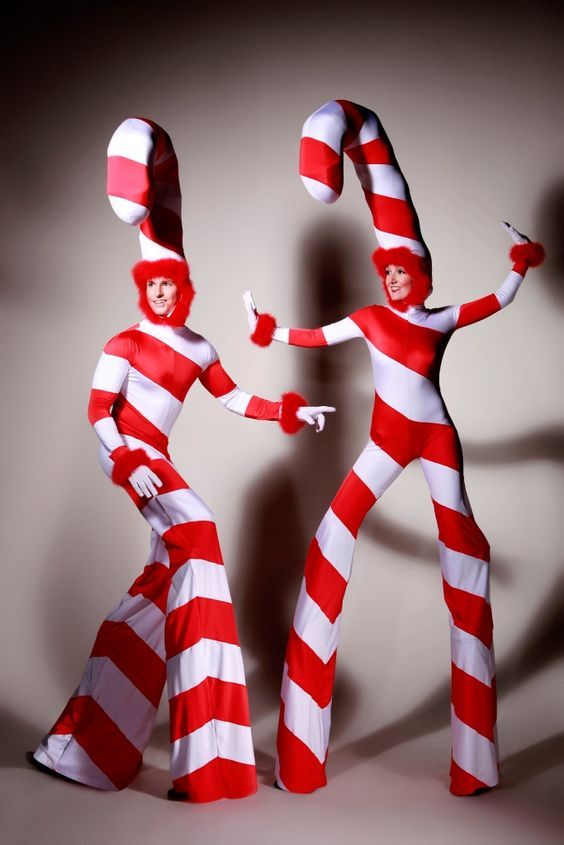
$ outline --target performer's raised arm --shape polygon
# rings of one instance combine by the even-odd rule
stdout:
[[[349,317],[327,325],[313,329],[278,327],[275,318],[268,314],[258,312],[251,292],[247,291],[243,296],[248,321],[251,332],[251,341],[260,346],[268,346],[273,340],[290,345],[313,348],[338,344],[354,338],[363,336],[359,326]]]

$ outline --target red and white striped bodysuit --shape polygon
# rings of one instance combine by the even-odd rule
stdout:
[[[325,785],[333,682],[342,603],[350,576],[356,535],[369,509],[414,458],[420,460],[431,494],[438,526],[444,593],[450,616],[452,671],[451,719],[452,729],[451,792],[465,795],[498,783],[498,756],[496,744],[496,700],[491,608],[489,600],[489,547],[472,514],[463,483],[460,442],[439,390],[439,370],[444,350],[453,332],[495,313],[513,300],[527,269],[516,265],[497,292],[465,305],[429,310],[420,305],[401,313],[390,306],[371,305],[338,322],[313,330],[276,328],[273,339],[293,345],[311,347],[336,344],[354,338],[363,338],[369,349],[374,374],[375,400],[369,441],[331,503],[308,550],[305,572],[286,652],[277,745],[277,782],[286,790],[306,793]]]
[[[245,676],[227,580],[212,512],[178,472],[168,454],[168,435],[196,378],[228,409],[243,416],[277,421],[281,404],[252,396],[239,389],[223,369],[211,343],[185,326],[177,328],[144,320],[106,343],[95,372],[88,415],[100,440],[100,456],[103,469],[109,476],[118,450],[143,448],[151,460],[151,468],[164,484],[151,500],[137,495],[128,481],[124,487],[152,529],[150,556],[142,574],[102,624],[80,683],[57,722],[35,752],[35,759],[57,772],[100,789],[121,789],[135,777],[150,736],[166,679],[170,708],[171,770],[174,788],[198,802],[247,796],[257,789]]]

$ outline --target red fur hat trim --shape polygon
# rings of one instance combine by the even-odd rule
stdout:
[[[545,256],[545,251],[541,243],[537,242],[528,242],[520,244],[514,244],[511,249],[509,255],[514,264],[524,264],[530,267],[536,267],[543,263]]]
[[[258,314],[257,324],[254,331],[250,337],[251,341],[257,345],[262,347],[266,347],[270,345],[272,341],[274,331],[277,326],[276,319],[271,315],[267,313]]]
[[[117,485],[123,485],[129,478],[132,472],[138,467],[142,465],[150,465],[150,459],[147,454],[143,449],[137,449],[131,450],[126,447],[122,447],[125,451],[121,452],[121,448],[116,450],[112,457],[114,461],[114,466],[112,472],[112,481]]]
[[[134,265],[131,272],[139,292],[138,306],[148,320],[157,324],[166,324],[174,326],[183,326],[188,316],[194,295],[194,289],[191,282],[188,263],[183,259],[164,258],[152,261],[142,260]],[[160,277],[169,279],[177,285],[178,291],[178,298],[171,315],[159,316],[152,311],[146,297],[146,286],[148,281]]]
[[[288,434],[294,434],[304,427],[305,423],[297,418],[296,413],[299,407],[308,405],[307,400],[295,392],[286,392],[281,398],[281,412],[279,422],[283,431]]]
[[[430,258],[418,256],[406,247],[396,247],[391,249],[377,248],[371,257],[381,279],[384,292],[389,305],[399,311],[405,311],[410,306],[423,304],[432,291],[432,279]],[[413,279],[413,286],[407,297],[400,301],[394,301],[390,299],[388,291],[385,285],[385,275],[386,267],[391,264],[402,266]]]

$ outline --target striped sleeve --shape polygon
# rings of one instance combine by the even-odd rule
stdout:
[[[199,378],[202,384],[213,396],[219,400],[226,409],[239,415],[251,418],[265,420],[279,420],[281,403],[272,401],[247,393],[239,388],[223,368],[218,358],[200,374]]]
[[[113,452],[116,448],[124,447],[125,443],[118,430],[111,413],[112,407],[118,395],[129,370],[131,353],[129,339],[118,336],[107,343],[100,357],[94,373],[88,408],[88,418],[101,442],[108,452]]]
[[[511,303],[515,298],[526,272],[526,267],[522,265],[516,266],[509,273],[501,287],[495,292],[474,301],[457,306],[453,306],[454,329],[458,329],[480,321],[494,314]]]
[[[339,321],[315,329],[275,328],[273,335],[273,339],[279,342],[296,346],[313,348],[338,344],[356,337],[362,337],[362,331],[350,316]]]

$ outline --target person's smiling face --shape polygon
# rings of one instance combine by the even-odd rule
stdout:
[[[159,316],[166,316],[170,314],[177,302],[178,294],[177,285],[171,280],[164,277],[158,277],[147,281],[146,292],[147,301],[152,311]]]
[[[390,300],[395,301],[400,301],[405,299],[409,294],[413,287],[413,279],[405,270],[401,265],[390,264],[386,266],[385,284]]]

